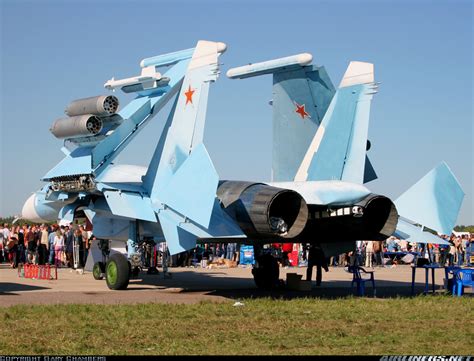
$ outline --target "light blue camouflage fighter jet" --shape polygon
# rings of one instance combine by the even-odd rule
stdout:
[[[112,289],[123,289],[127,287],[132,269],[142,266],[142,242],[166,242],[171,255],[194,248],[197,242],[241,242],[255,245],[257,254],[262,244],[271,242],[320,241],[320,233],[307,233],[308,227],[330,221],[332,212],[348,214],[347,225],[353,232],[347,231],[332,248],[342,250],[341,246],[357,239],[385,239],[395,231],[398,216],[395,206],[388,198],[372,194],[360,184],[336,181],[256,183],[237,181],[220,181],[203,143],[203,137],[209,87],[219,74],[218,57],[227,49],[224,43],[199,41],[195,48],[145,59],[141,63],[142,71],[140,76],[119,80],[111,79],[104,86],[109,89],[121,88],[125,93],[137,93],[137,97],[118,112],[118,99],[113,96],[93,97],[72,102],[66,110],[68,117],[59,119],[52,124],[51,131],[57,138],[65,139],[63,150],[66,157],[43,177],[47,184],[27,200],[23,208],[23,218],[37,221],[60,220],[73,221],[79,211],[83,211],[93,225],[96,237],[127,242],[127,257],[116,253],[109,258],[104,268],[108,287]],[[148,167],[112,164],[115,158],[174,95],[174,102]],[[256,255],[257,262],[253,273],[258,286],[269,287],[279,279],[275,261],[269,254]],[[310,211],[314,205],[322,208],[318,218]],[[163,75],[158,71],[166,66],[172,66]],[[345,206],[336,209],[337,203]]]
[[[322,181],[330,181],[331,188],[349,182],[352,186],[369,182],[378,178],[366,154],[371,145],[367,138],[371,101],[378,88],[378,84],[374,82],[374,66],[370,63],[354,61],[350,63],[336,91],[324,67],[312,65],[312,54],[305,53],[231,69],[226,73],[229,78],[244,78],[273,74],[273,153],[272,176],[274,181],[285,182],[281,186],[296,190],[302,187],[313,189],[320,186]],[[399,216],[395,235],[412,242],[446,244],[444,240],[423,229],[428,228],[443,234],[451,234],[461,206],[464,194],[456,178],[444,161],[433,169],[417,183],[395,201]],[[338,254],[343,239],[349,234],[353,236],[359,232],[362,240],[366,230],[351,219],[354,215],[345,210],[345,206],[354,204],[354,199],[309,199],[304,191],[300,191],[308,205],[310,219],[315,218],[314,222],[308,222],[306,229],[307,235],[318,234],[322,246],[328,255],[335,247]],[[370,208],[362,212],[369,212]]]

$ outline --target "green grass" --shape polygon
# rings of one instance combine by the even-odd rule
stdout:
[[[233,300],[226,303],[202,303],[191,305],[166,304],[18,306],[0,309],[0,349],[2,354],[140,354],[144,355],[167,354],[214,354],[218,355],[239,354],[264,354],[268,355],[293,354],[474,354],[474,344],[473,299],[468,297],[456,298],[448,296],[437,296],[406,299],[385,299],[351,298],[333,300],[301,299],[287,301],[264,299],[242,300],[244,307],[233,307]]]

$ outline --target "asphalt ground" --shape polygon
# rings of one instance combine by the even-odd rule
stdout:
[[[96,281],[90,272],[79,273],[75,270],[63,268],[58,270],[58,280],[26,279],[18,276],[17,270],[9,268],[7,264],[0,264],[0,306],[6,307],[18,304],[64,304],[68,303],[117,304],[152,303],[181,303],[186,304],[204,301],[221,302],[251,298],[268,297],[282,299],[303,298],[337,298],[355,295],[355,288],[351,289],[352,276],[342,267],[330,267],[328,272],[323,272],[323,284],[318,288],[313,281],[311,291],[291,291],[283,288],[278,290],[266,291],[257,289],[254,283],[250,267],[206,269],[200,268],[170,268],[171,278],[164,278],[162,271],[157,275],[147,275],[144,271],[136,278],[131,279],[128,289],[123,291],[113,291],[108,289],[105,280]],[[375,267],[376,298],[403,297],[411,297],[412,268],[407,265],[398,265],[392,268]],[[423,293],[425,282],[425,269],[417,269],[415,284],[415,295]],[[435,269],[435,293],[444,293],[444,269]],[[287,269],[280,268],[280,279],[286,280],[286,273],[297,273],[305,277],[306,267],[292,267]],[[366,297],[374,297],[371,285],[366,283]],[[431,292],[431,270],[430,272],[430,294]],[[314,278],[316,269],[312,271]]]

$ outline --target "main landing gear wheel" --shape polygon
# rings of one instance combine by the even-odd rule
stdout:
[[[277,261],[272,255],[268,254],[264,254],[256,258],[256,262],[255,267],[251,270],[254,277],[254,280],[258,288],[268,290],[273,289],[278,287],[279,281],[279,266]]]
[[[107,285],[110,289],[115,290],[121,290],[126,289],[129,283],[130,275],[130,269],[128,261],[123,255],[119,254],[113,254],[109,259],[106,265],[106,279]]]
[[[92,273],[95,280],[101,280],[104,278],[105,270],[105,266],[104,262],[96,262],[93,267]]]

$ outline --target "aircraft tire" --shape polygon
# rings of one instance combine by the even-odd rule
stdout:
[[[96,262],[93,267],[92,273],[95,280],[102,280],[104,276],[105,272],[105,264],[102,262]]]
[[[258,267],[253,267],[252,272],[257,288],[267,290],[275,288],[278,286],[279,278],[279,266],[277,260],[272,256],[268,254],[265,254],[256,258]]]
[[[130,269],[128,261],[123,255],[119,254],[113,254],[109,259],[106,265],[106,279],[107,285],[109,289],[116,290],[122,290],[126,289],[129,283],[130,277]]]

